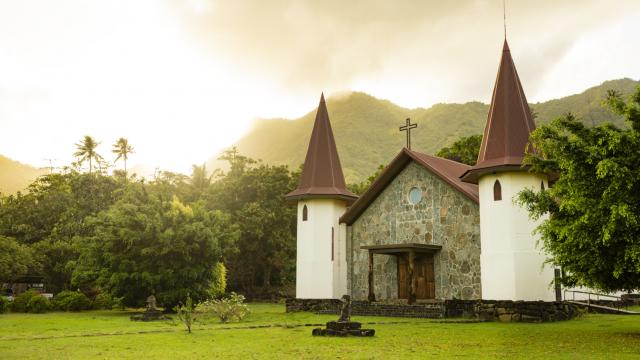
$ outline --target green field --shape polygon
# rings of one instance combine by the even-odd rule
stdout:
[[[427,358],[433,356],[444,358],[490,358],[565,359],[640,358],[640,316],[590,315],[571,321],[545,324],[438,322],[430,320],[371,317],[357,317],[353,320],[369,323],[365,327],[375,328],[377,332],[374,338],[320,338],[310,336],[312,324],[325,322],[336,317],[307,313],[285,314],[283,305],[271,304],[251,304],[252,313],[241,323],[220,324],[208,319],[195,326],[193,334],[188,334],[181,325],[169,321],[146,323],[129,321],[130,311],[93,311],[76,313],[20,314],[0,314],[0,359],[34,358],[67,359],[115,358],[120,359],[186,359],[215,358],[274,359],[322,358],[359,359]]]

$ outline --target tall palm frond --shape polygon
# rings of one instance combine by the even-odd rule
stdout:
[[[128,139],[124,138],[119,138],[113,146],[112,152],[117,155],[116,159],[115,159],[114,163],[123,158],[124,165],[124,169],[126,175],[127,172],[127,162],[129,155],[135,152],[132,146],[128,143]]]
[[[103,160],[103,157],[96,152],[96,148],[100,143],[90,136],[89,135],[85,135],[82,141],[75,144],[77,151],[73,154],[77,158],[80,165],[86,161],[89,161],[89,172],[92,173],[93,167],[93,160],[99,162]]]

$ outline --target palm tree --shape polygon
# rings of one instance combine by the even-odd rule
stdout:
[[[124,162],[124,170],[126,176],[127,170],[127,162],[129,154],[133,153],[135,152],[132,146],[128,142],[127,138],[119,138],[113,146],[112,152],[117,155],[115,162],[122,158]]]
[[[78,162],[81,166],[81,164],[88,160],[90,173],[92,173],[93,160],[95,160],[99,163],[104,158],[96,152],[96,149],[99,144],[95,139],[88,135],[85,135],[83,139],[80,143],[75,143],[77,150],[73,155],[78,158]]]
[[[203,162],[202,166],[192,165],[192,173],[190,181],[192,186],[197,190],[202,191],[208,187],[211,183],[212,177],[214,175],[207,175],[206,164]]]

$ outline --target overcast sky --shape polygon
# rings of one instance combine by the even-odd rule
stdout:
[[[235,141],[249,129],[254,118],[300,116],[316,106],[321,90],[330,96],[345,91],[362,91],[407,107],[427,107],[438,102],[489,101],[503,40],[502,0],[453,1],[345,0],[306,1],[300,0],[182,0],[68,0],[0,0],[0,154],[38,166],[47,166],[46,158],[55,158],[58,165],[70,164],[75,143],[88,133],[103,143],[98,150],[109,160],[111,146],[118,137],[127,137],[137,150],[130,163],[184,172]],[[579,92],[602,81],[621,77],[640,78],[640,0],[507,1],[507,36],[528,100],[536,102]]]

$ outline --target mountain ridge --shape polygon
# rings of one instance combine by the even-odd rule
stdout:
[[[348,183],[360,182],[375,172],[380,164],[388,164],[404,145],[405,136],[397,130],[408,116],[420,126],[412,132],[412,145],[415,150],[431,154],[461,137],[482,133],[486,119],[489,105],[476,101],[461,103],[438,103],[428,108],[420,107],[411,109],[402,107],[386,99],[378,99],[361,91],[327,98],[327,105],[345,177]],[[276,165],[286,165],[295,170],[304,160],[316,112],[315,108],[295,120],[282,118],[258,119],[250,131],[234,144],[243,155],[262,160],[266,163]],[[609,88],[627,96],[640,85],[640,81],[624,78],[604,82],[579,93],[556,99],[530,104],[535,114],[537,124],[545,123],[567,112],[571,112],[588,125],[592,126],[607,121],[619,126],[625,126],[622,117],[613,114],[601,105]],[[38,176],[45,174],[47,170],[34,167],[0,155],[0,193],[7,195],[24,189]],[[206,161],[207,169],[225,168],[225,164],[217,159],[219,153]]]
[[[47,170],[34,167],[30,165],[19,162],[2,155],[0,155],[0,193],[4,195],[12,194],[23,190],[36,178],[41,175],[45,174]]]
[[[397,131],[407,116],[420,126],[412,132],[412,145],[415,150],[431,154],[461,137],[483,133],[489,105],[476,101],[461,103],[439,103],[427,108],[419,107],[411,109],[402,107],[386,99],[378,99],[361,91],[326,99],[328,110],[346,180],[351,183],[361,181],[373,173],[380,164],[387,164],[404,146],[405,136]],[[234,144],[243,155],[276,165],[287,165],[293,169],[298,167],[304,160],[316,110],[314,109],[294,120],[279,118],[257,120],[251,130]],[[556,99],[530,104],[538,126],[570,111],[589,126],[610,122],[618,126],[625,126],[622,117],[615,115],[602,106],[608,89],[615,90],[626,96],[640,85],[640,81],[625,78],[603,82],[580,93]],[[225,164],[217,160],[218,154],[206,162],[208,169],[223,168]]]

